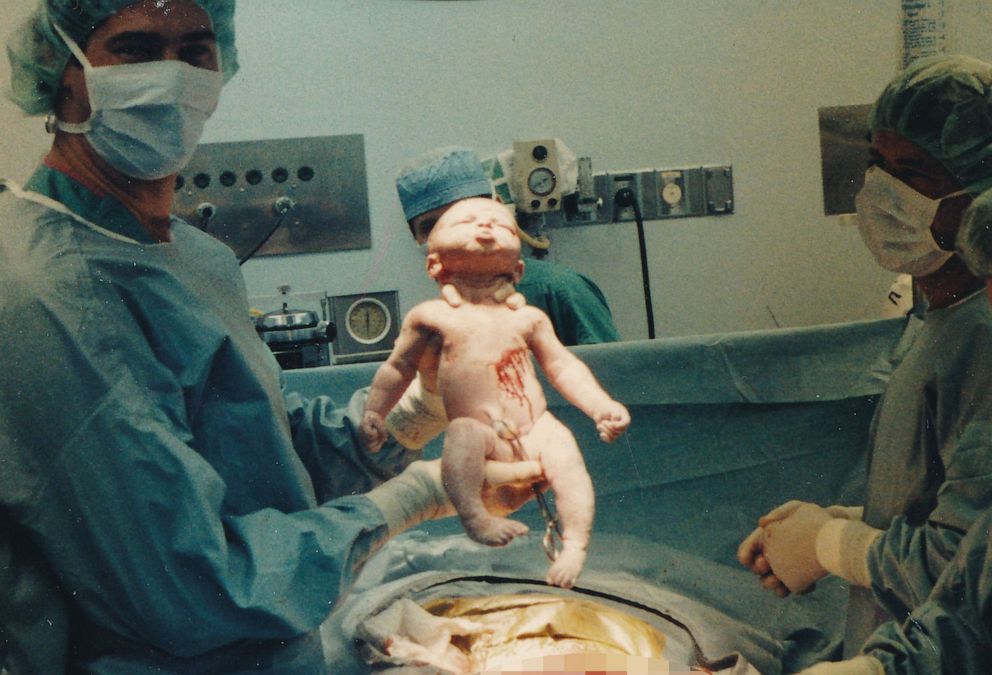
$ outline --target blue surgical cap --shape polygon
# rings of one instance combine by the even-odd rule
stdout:
[[[430,150],[401,169],[396,179],[396,186],[407,221],[438,207],[466,198],[492,194],[492,188],[479,159],[471,149],[451,146]]]
[[[53,110],[55,99],[64,69],[70,57],[68,48],[51,25],[55,22],[74,41],[82,47],[90,34],[103,20],[138,0],[39,0],[36,9],[12,34],[6,47],[11,66],[11,89],[7,96],[29,115],[47,114]],[[235,0],[192,0],[209,14],[217,41],[225,81],[229,80],[238,69],[237,54],[234,42],[234,22]]]
[[[974,195],[992,186],[992,65],[973,58],[962,56],[940,56],[916,61],[889,83],[874,105],[869,118],[869,130],[888,129],[916,144],[945,166],[963,186]]]

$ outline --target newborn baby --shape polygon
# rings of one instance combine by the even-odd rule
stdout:
[[[441,285],[441,298],[419,304],[408,313],[389,359],[379,368],[372,384],[360,432],[370,450],[378,451],[387,436],[384,419],[421,368],[422,379],[438,388],[449,421],[442,456],[442,476],[449,496],[470,538],[489,545],[503,545],[527,531],[525,524],[489,513],[481,500],[485,460],[539,460],[555,497],[562,528],[562,549],[549,570],[547,582],[567,588],[573,585],[584,563],[594,512],[594,490],[573,434],[547,410],[547,404],[530,355],[535,357],[550,382],[573,404],[595,421],[601,439],[608,442],[618,437],[630,423],[628,411],[603,390],[588,368],[559,342],[548,317],[512,289],[523,273],[518,232],[512,213],[498,201],[473,197],[453,204],[439,219],[428,238],[427,273]],[[424,363],[433,371],[424,375]]]

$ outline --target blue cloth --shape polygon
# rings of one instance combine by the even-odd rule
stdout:
[[[254,330],[237,261],[229,248],[181,221],[172,221],[172,243],[152,244],[129,212],[113,199],[97,196],[58,172],[42,167],[25,187],[53,198],[110,231],[137,239],[136,244],[115,239],[59,212],[4,191],[0,196],[0,318],[9,328],[1,345],[0,379],[0,559],[44,559],[48,569],[26,575],[5,567],[0,577],[20,579],[25,592],[51,598],[52,588],[31,589],[29,581],[56,579],[72,622],[71,662],[95,672],[193,671],[234,672],[252,663],[319,673],[323,661],[316,629],[348,587],[357,571],[388,536],[381,512],[363,496],[351,496],[401,469],[411,458],[395,448],[380,467],[359,461],[348,411],[337,411],[329,398],[284,397],[277,363]],[[7,641],[19,631],[3,613],[0,630]]]
[[[528,303],[544,311],[549,316],[560,341],[567,346],[618,341],[620,339],[605,297],[597,285],[587,277],[564,266],[540,259],[526,258],[524,274],[516,289],[525,296]]]
[[[865,522],[884,531],[871,547],[868,560],[873,589],[852,589],[846,652],[855,653],[874,628],[887,619],[903,620],[911,609],[925,601],[968,528],[985,509],[992,507],[992,389],[987,381],[992,368],[992,313],[984,290],[949,308],[926,312],[901,365],[895,370],[882,398],[873,425],[865,509]]]
[[[864,651],[880,660],[889,674],[912,675],[928,675],[942,672],[963,675],[983,675],[992,672],[992,535],[992,509],[975,522],[960,544],[957,552],[945,569],[928,599],[914,610],[903,623],[889,622],[878,628],[868,641]]]
[[[814,592],[782,600],[761,587],[756,577],[736,562],[736,547],[764,512],[794,497],[825,504],[864,502],[865,458],[870,421],[878,398],[904,349],[905,317],[886,321],[579,346],[572,348],[610,393],[629,408],[633,419],[628,433],[610,446],[600,441],[590,420],[545,383],[550,411],[574,432],[596,491],[596,517],[585,570],[577,582],[580,587],[604,585],[627,598],[676,615],[687,622],[711,658],[738,651],[764,675],[793,671],[838,654],[843,636],[848,588],[838,577],[821,580]],[[541,585],[549,565],[539,544],[544,528],[535,504],[528,504],[513,516],[529,525],[532,533],[518,543],[497,550],[468,543],[456,518],[424,523],[409,535],[395,539],[366,567],[342,608],[333,612],[327,630],[336,673],[368,673],[353,642],[354,619],[381,606],[383,580],[414,583],[416,574],[487,574],[522,577]],[[352,390],[370,382],[378,363],[287,371],[288,386],[306,395],[325,390]],[[441,443],[431,442],[424,456],[437,456]],[[452,535],[470,550],[450,542]]]

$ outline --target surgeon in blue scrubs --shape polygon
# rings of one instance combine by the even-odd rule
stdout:
[[[956,554],[945,567],[929,596],[901,621],[888,621],[877,628],[867,640],[860,655],[845,661],[820,663],[802,671],[801,675],[932,675],[940,673],[959,675],[982,675],[992,672],[992,510],[988,510],[975,522],[960,543]]]
[[[865,507],[824,507],[799,501],[787,503],[760,519],[758,528],[740,545],[738,559],[762,578],[763,585],[781,594],[809,591],[816,580],[832,572],[852,584],[844,651],[850,657],[858,652],[874,629],[885,621],[906,622],[928,599],[969,529],[992,502],[992,317],[983,279],[972,273],[955,251],[955,239],[968,205],[992,187],[992,65],[963,56],[944,56],[916,62],[890,82],[874,105],[868,122],[871,132],[870,166],[856,204],[862,237],[878,262],[889,270],[911,274],[929,303],[908,352],[892,374],[875,414],[871,430]],[[902,672],[870,655],[862,655],[821,672],[852,673]],[[962,666],[961,673],[988,672]],[[911,648],[932,649],[924,640]]]
[[[390,537],[426,519],[454,514],[441,485],[439,466],[395,444],[374,465],[357,442],[352,421],[362,415],[363,391],[339,411],[327,397],[307,401],[282,391],[278,364],[254,331],[237,260],[226,246],[170,215],[175,176],[192,153],[224,83],[235,73],[234,0],[43,0],[10,41],[12,99],[28,114],[50,114],[53,148],[24,186],[0,183],[0,321],[6,327],[0,346],[0,673],[324,672],[318,629],[363,565]],[[526,500],[540,467],[525,461],[515,465],[490,464],[491,484],[512,483],[487,490],[491,509],[509,512]]]

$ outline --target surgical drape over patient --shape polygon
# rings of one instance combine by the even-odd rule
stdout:
[[[71,56],[68,48],[52,26],[56,24],[73,40],[84,48],[88,35],[104,20],[137,0],[39,0],[38,6],[12,34],[8,41],[7,51],[11,66],[11,89],[7,95],[29,115],[45,114],[52,111],[61,76]],[[238,70],[237,52],[234,41],[234,22],[235,0],[192,0],[209,14],[216,39],[225,81],[230,79]]]
[[[916,62],[890,83],[877,100],[870,114],[869,123],[870,130],[888,129],[915,143],[943,164],[963,186],[974,194],[992,186],[992,175],[989,170],[992,160],[992,65],[973,58],[962,56],[942,56]]]

